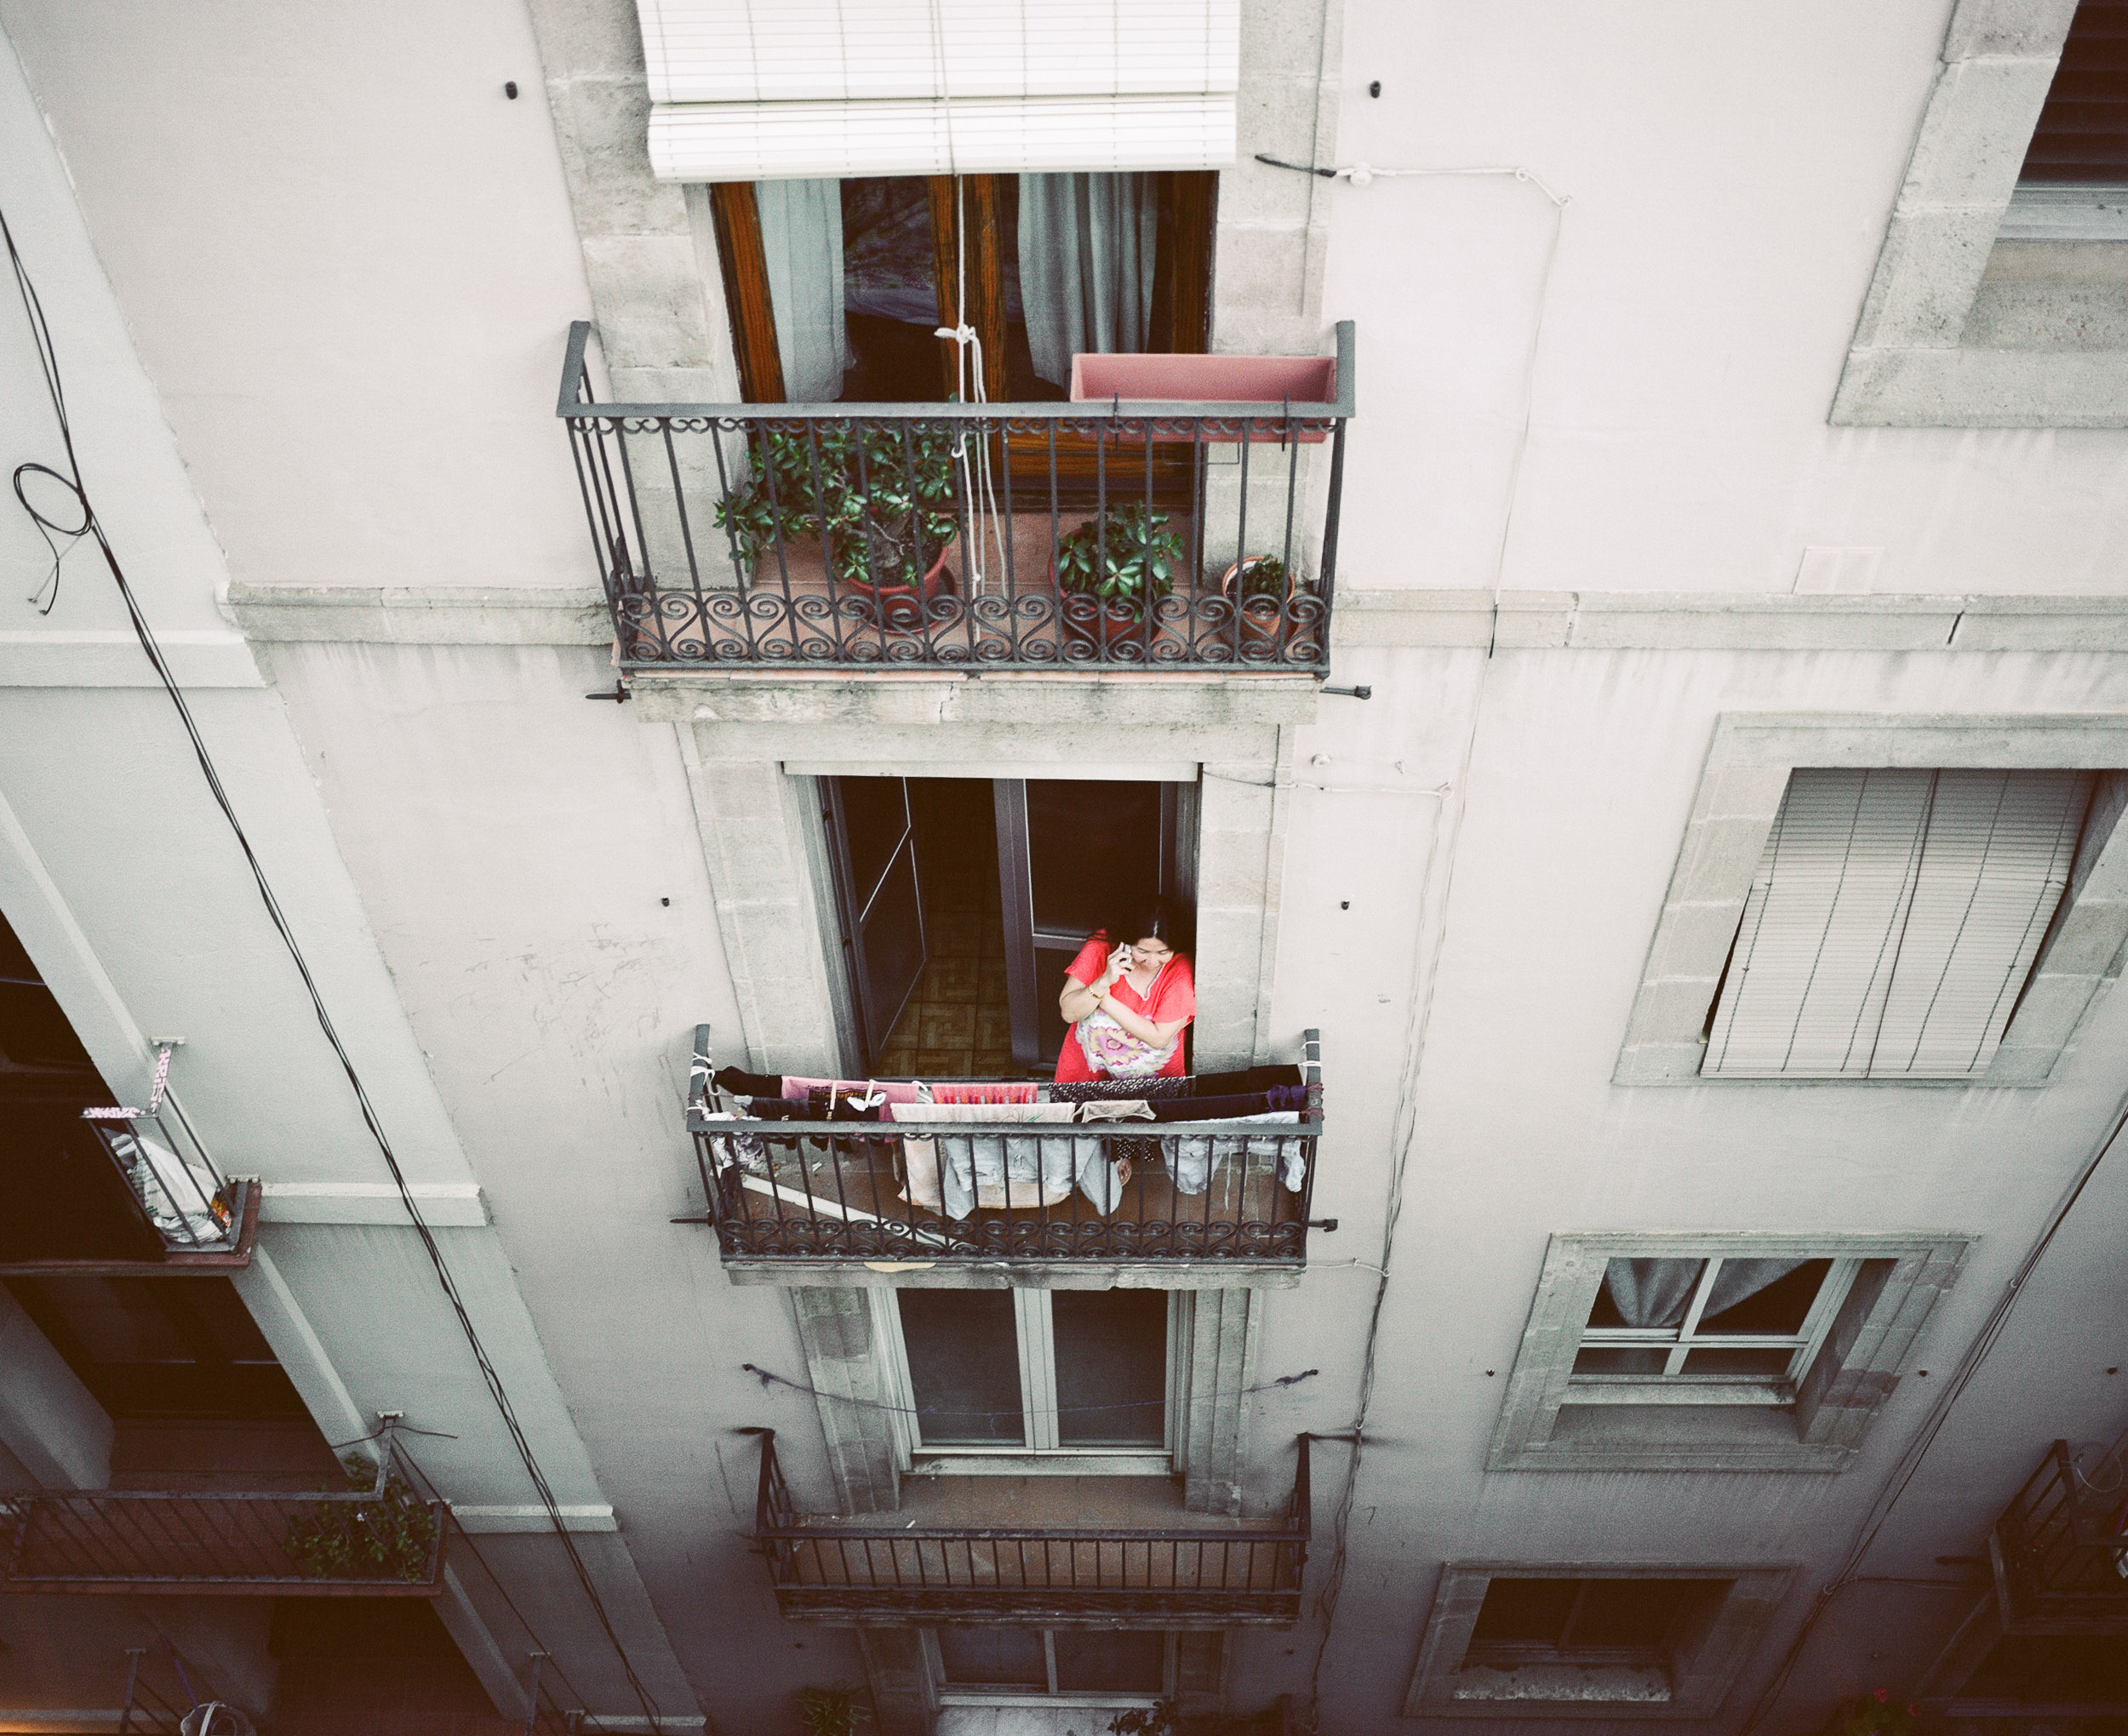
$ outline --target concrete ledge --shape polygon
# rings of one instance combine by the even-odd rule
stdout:
[[[1960,347],[1852,350],[1828,419],[1832,425],[2108,428],[2128,426],[2128,351]]]
[[[614,636],[602,592],[592,587],[488,586],[303,586],[232,583],[224,610],[249,638],[261,642],[346,642],[419,644],[609,644]]]
[[[397,1188],[389,1183],[267,1183],[262,1185],[260,1216],[261,1222],[347,1225],[380,1225],[412,1228]],[[432,1227],[485,1227],[490,1220],[479,1185],[468,1184],[415,1184],[409,1189],[426,1222]]]
[[[1501,593],[1496,642],[1492,593],[1473,590],[1341,591],[1334,608],[1332,643],[1339,648],[1482,648],[1495,642],[1500,649],[1727,649],[1776,651],[2128,651],[2128,597],[1615,592],[1509,591]]]
[[[87,631],[26,630],[0,632],[0,687],[62,688],[156,688],[160,682],[130,629]],[[237,633],[218,630],[172,630],[156,634],[175,680],[185,688],[262,688],[266,684],[246,639]]]
[[[929,670],[872,673],[794,671],[632,675],[627,683],[640,721],[706,723],[843,723],[876,727],[952,724],[1158,728],[1304,724],[1315,721],[1318,683],[1309,676],[996,671],[969,674]]]
[[[2128,595],[1879,595],[1507,590],[1496,599],[1490,590],[1341,588],[1336,600],[1331,642],[1339,648],[1844,650],[2128,650]],[[924,669],[867,671],[724,670],[635,675],[629,684],[646,720],[731,723],[818,722],[924,725],[950,722],[1290,723],[1313,721],[1316,682],[1306,675],[987,671],[972,673]],[[369,587],[232,585],[226,612],[252,642],[610,645],[612,635],[599,592],[586,587]],[[133,685],[153,679],[129,634],[0,634],[0,685]],[[260,685],[245,642],[232,634],[164,635],[180,677],[191,685]],[[1938,351],[1926,366],[1959,365],[1958,357],[2002,357],[2001,367],[2059,363],[2066,370],[2119,368],[2119,403],[2128,406],[2128,353],[2035,357],[2008,351]],[[2102,387],[2082,380],[2094,403],[2086,425],[2128,425],[2128,410],[2108,420]],[[1915,352],[1885,352],[1887,366],[1913,367]]]
[[[544,1506],[536,1504],[481,1505],[450,1503],[451,1514],[464,1531],[477,1534],[505,1533],[550,1533],[553,1525]],[[621,1529],[609,1504],[560,1504],[558,1509],[564,1528],[570,1533],[615,1533]]]

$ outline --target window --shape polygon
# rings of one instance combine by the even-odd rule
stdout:
[[[1570,1380],[1570,1396],[1587,1402],[1613,1394],[1624,1400],[1684,1402],[1790,1402],[1862,1264],[1855,1259],[1613,1259],[1592,1306]]]
[[[1836,1470],[1848,1464],[1891,1391],[1937,1298],[1954,1280],[1966,1243],[1962,1238],[1868,1235],[1787,1236],[1766,1233],[1602,1232],[1553,1236],[1488,1459],[1490,1470],[1697,1469]]]
[[[2038,1086],[2048,1082],[2091,1008],[2128,959],[2128,904],[2111,890],[2128,871],[2128,728],[2110,714],[1729,714],[1720,716],[1648,953],[1613,1077],[1621,1085],[1804,1079]]]
[[[1156,1699],[1174,1691],[1177,1635],[1149,1630],[1007,1627],[946,1627],[928,1631],[925,1638],[941,1700],[944,1704],[998,1704],[1038,1695],[1068,1699],[1075,1696],[1097,1696],[1111,1705],[1121,1698]]]
[[[743,390],[750,402],[914,402],[964,395],[958,345],[935,333],[965,321],[981,340],[983,392],[993,403],[1065,398],[1073,352],[1202,352],[1207,345],[1215,173],[1172,173],[874,177],[716,183],[708,189]]]
[[[2000,235],[2005,239],[2128,239],[2128,0],[2079,0],[2024,159]]]
[[[1723,1077],[1954,1078],[1987,1073],[2065,889],[2091,795],[2092,776],[2080,771],[1798,769],[1792,774],[1752,882],[1710,1027],[1703,1075]]]
[[[2128,424],[2122,363],[2128,360],[2128,327],[2118,315],[2125,262],[2114,243],[2128,237],[2128,106],[2124,106],[2125,14],[2122,0],[2083,0],[2074,10],[2040,0],[1958,0],[1828,420],[1835,425],[2119,427]]]
[[[1502,1716],[1503,1702],[1548,1716],[1705,1717],[1715,1710],[1786,1590],[1793,1568],[1662,1565],[1451,1563],[1442,1573],[1404,1716]]]
[[[904,1442],[909,1457],[934,1470],[986,1470],[1004,1454],[1014,1470],[1169,1474],[1179,1429],[1174,1397],[1187,1388],[1176,1365],[1186,1357],[1187,1295],[1156,1290],[895,1290],[889,1362],[898,1369],[909,1418]]]

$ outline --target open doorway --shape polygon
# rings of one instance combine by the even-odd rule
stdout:
[[[1045,780],[840,777],[825,779],[823,809],[835,877],[838,926],[863,1071],[885,1077],[1017,1078],[1050,1076],[1067,1029],[1056,1001],[1066,968],[1090,934],[1123,910],[1156,894],[1193,906],[1197,807],[1194,785],[1096,779]]]

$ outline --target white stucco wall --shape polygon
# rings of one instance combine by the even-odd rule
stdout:
[[[1367,586],[1491,586],[1518,428],[1530,424],[1503,580],[1511,588],[1780,591],[1793,586],[1805,545],[1879,547],[1879,591],[2108,592],[2119,590],[2128,436],[2103,431],[1830,429],[1825,421],[1943,43],[1949,0],[1862,9],[1829,0],[1721,15],[1674,0],[1619,11],[1539,0],[1483,9],[1347,0],[1337,163],[1395,166],[1524,166],[1568,196],[1530,397],[1524,393],[1553,208],[1535,187],[1502,177],[1386,180],[1334,189],[1324,315],[1359,322],[1362,415],[1353,429],[1341,581]]]

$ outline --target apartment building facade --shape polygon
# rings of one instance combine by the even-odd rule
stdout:
[[[1105,1726],[1120,1710],[1341,1733],[1475,1719],[1565,1732],[1593,1718],[1806,1733],[1858,1698],[1939,1723],[2122,1717],[2124,1090],[2128,625],[2119,577],[2128,346],[2110,3],[1970,0],[1759,14],[1341,3],[767,9],[661,0],[489,0],[376,12],[0,1],[5,217],[35,299],[0,316],[10,469],[42,519],[0,517],[14,603],[0,631],[0,1085],[17,1212],[0,1242],[0,1728],[148,1728],[212,1690],[268,1731],[456,1715],[524,1729],[795,1729],[804,1689],[850,1691],[887,1736]],[[1190,1086],[1027,1094],[1072,1047],[1055,992],[1087,936],[1153,897],[1188,917]],[[109,546],[75,539],[68,444]]]

